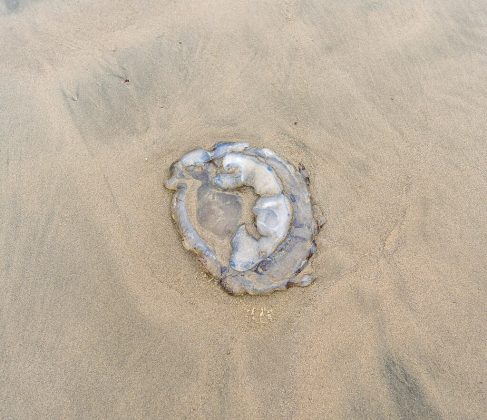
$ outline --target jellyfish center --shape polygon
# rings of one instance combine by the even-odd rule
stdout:
[[[256,231],[241,223],[231,241],[230,267],[238,271],[246,271],[254,267],[265,258],[271,254],[287,235],[292,216],[292,208],[288,199],[282,192],[282,185],[272,167],[254,158],[236,153],[229,153],[223,158],[222,169],[214,178],[214,184],[224,190],[231,190],[250,186],[258,196],[252,209],[252,213],[255,217],[255,225]]]

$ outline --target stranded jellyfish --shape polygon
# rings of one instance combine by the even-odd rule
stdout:
[[[252,147],[246,143],[218,143],[209,151],[202,149],[192,150],[170,166],[171,175],[164,185],[169,189],[175,191],[172,206],[172,215],[181,234],[185,248],[195,252],[207,271],[218,280],[224,289],[231,294],[264,294],[294,286],[308,286],[314,279],[305,269],[309,260],[316,250],[315,238],[320,228],[315,218],[308,188],[309,178],[303,166],[297,169],[270,150]]]

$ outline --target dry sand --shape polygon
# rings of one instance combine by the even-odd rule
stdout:
[[[487,5],[486,1],[290,1],[109,1],[3,0],[0,9],[0,419],[81,418],[349,419],[410,418],[480,419],[486,417],[487,265]],[[312,176],[311,192],[328,219],[318,239],[319,252],[312,261],[318,280],[312,286],[261,297],[231,297],[203,273],[193,255],[183,249],[170,217],[170,193],[162,188],[170,163],[195,146],[208,147],[221,140],[244,139],[257,146],[269,147],[296,164],[303,162]]]

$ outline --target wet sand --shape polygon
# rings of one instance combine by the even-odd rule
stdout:
[[[478,419],[486,417],[487,263],[487,3],[479,1],[207,1],[113,1],[81,2],[5,0],[0,5],[0,418],[183,418],[254,419],[447,418]],[[270,147],[288,161],[305,164],[311,178],[311,192],[327,217],[312,264],[318,280],[308,288],[295,288],[262,297],[231,297],[204,273],[192,254],[184,250],[170,216],[170,192],[163,188],[170,163],[195,146],[207,148],[218,141],[243,139],[258,147]]]

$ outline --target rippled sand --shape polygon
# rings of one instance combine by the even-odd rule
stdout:
[[[219,419],[486,418],[487,256],[487,3],[480,1],[230,1],[120,1],[2,0],[0,10],[0,418],[202,418]],[[318,252],[311,263],[318,278],[313,285],[263,297],[231,297],[204,274],[193,255],[184,250],[170,216],[170,193],[163,188],[169,164],[193,147],[240,139],[275,150],[282,158],[305,165],[311,177],[311,192],[328,220],[318,238]]]

